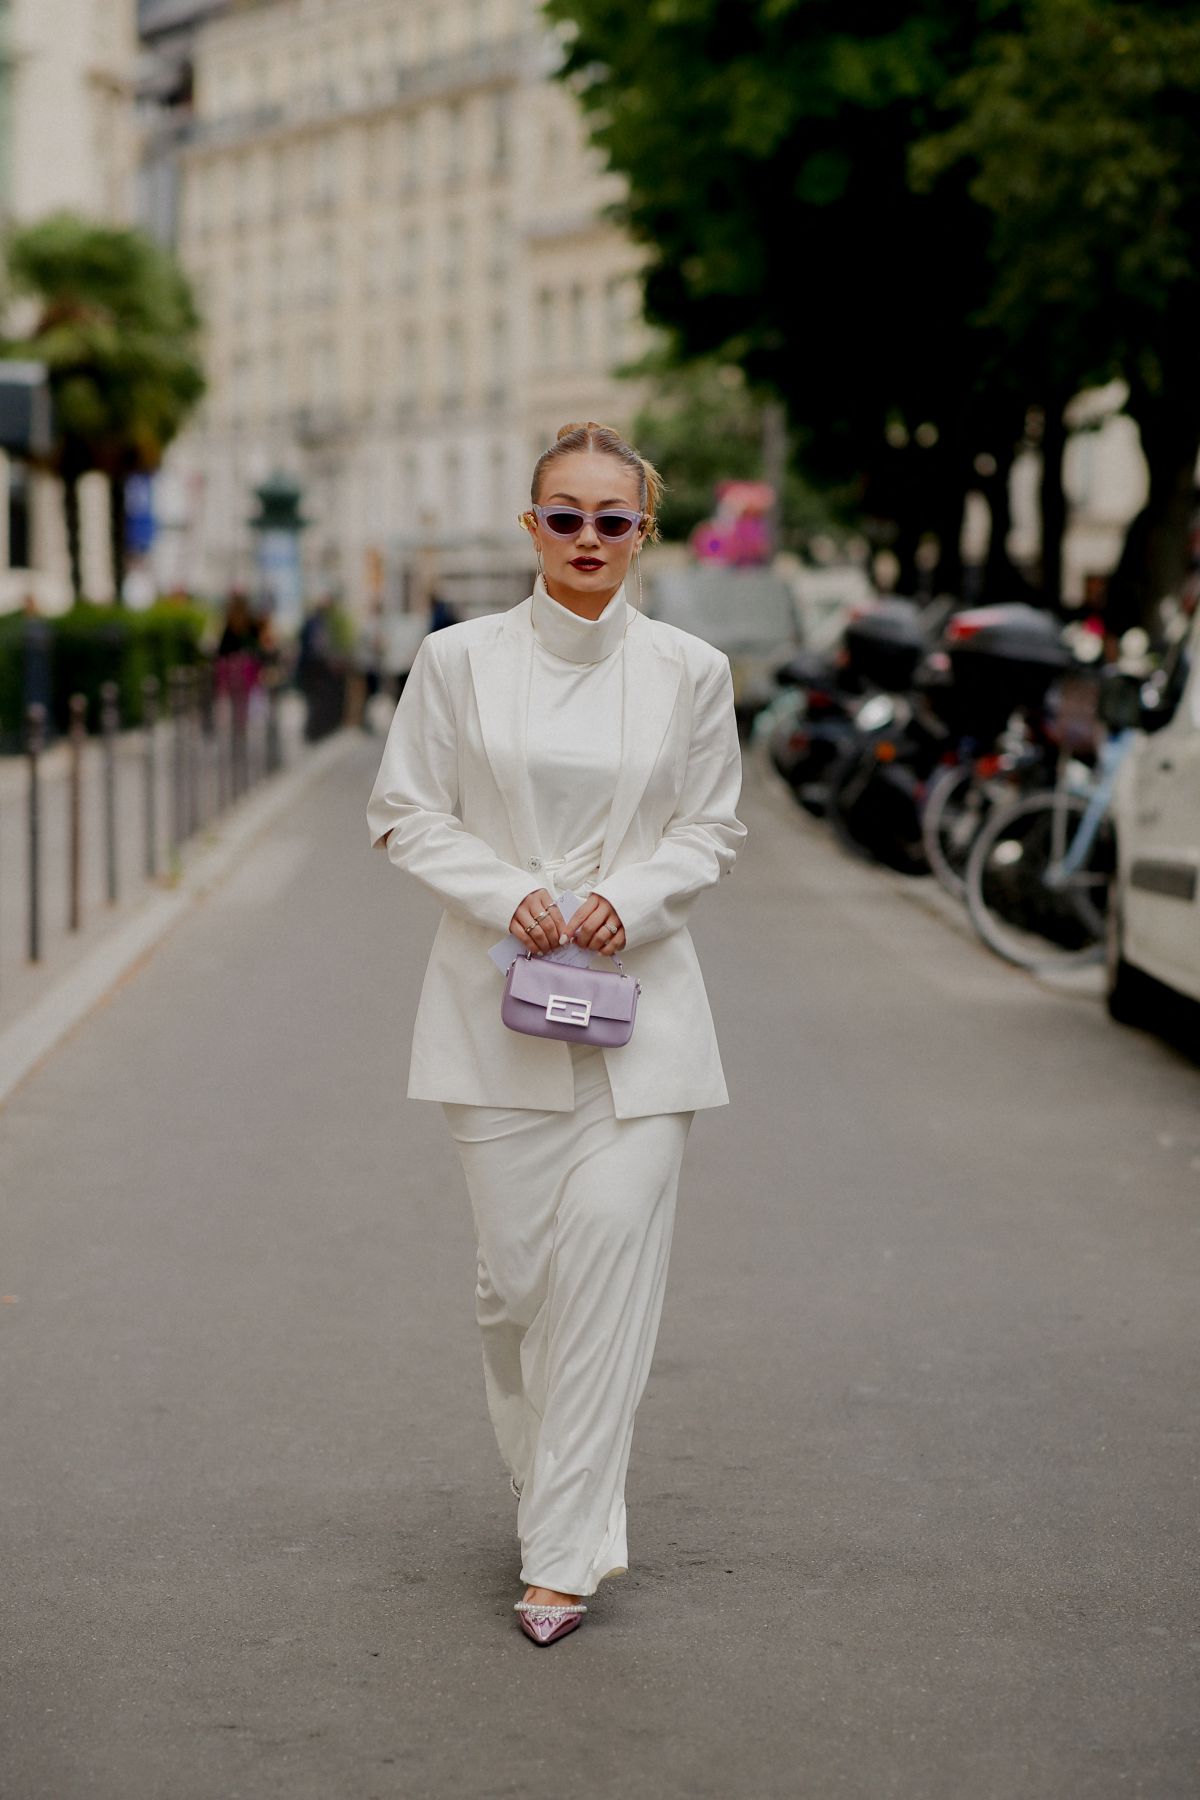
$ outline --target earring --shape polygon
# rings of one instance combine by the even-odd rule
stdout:
[[[642,585],[642,574],[640,564],[640,548],[634,551],[634,559],[637,576],[638,588],[638,604],[637,609],[640,613],[642,609],[643,592]]]

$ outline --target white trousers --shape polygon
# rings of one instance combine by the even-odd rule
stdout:
[[[625,1482],[636,1412],[649,1373],[663,1304],[682,1157],[694,1112],[674,1112],[616,1120],[603,1054],[595,1048],[571,1044],[576,1099],[574,1112],[442,1103],[465,1175],[478,1241],[476,1315],[481,1332],[486,1398],[501,1454],[522,1491],[518,1512],[523,1582],[568,1593],[591,1595],[605,1576],[627,1573]]]

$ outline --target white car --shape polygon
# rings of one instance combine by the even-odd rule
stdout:
[[[1200,609],[1168,655],[1156,678],[1157,704],[1144,713],[1131,751],[1121,765],[1112,804],[1117,841],[1117,872],[1108,910],[1107,991],[1109,1011],[1119,1022],[1153,1025],[1162,995],[1155,982],[1200,1002]]]

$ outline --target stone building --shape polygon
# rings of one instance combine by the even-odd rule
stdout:
[[[612,371],[645,347],[638,305],[638,251],[601,211],[621,190],[589,148],[573,98],[552,76],[558,49],[532,0],[242,0],[195,29],[191,126],[180,153],[178,247],[205,310],[210,395],[170,458],[167,498],[177,529],[164,534],[178,573],[207,590],[255,581],[253,534],[247,526],[254,488],[276,469],[297,477],[303,491],[306,587],[336,591],[358,609],[372,596],[420,606],[432,580],[466,604],[498,604],[523,592],[531,557],[514,517],[527,500],[531,463],[562,422],[592,416],[627,427],[637,394]]]
[[[134,0],[5,0],[0,6],[0,224],[26,224],[62,208],[121,223],[131,220],[137,145],[133,98],[137,48]],[[0,485],[7,501],[0,509],[0,609],[7,610],[32,591],[44,606],[56,609],[69,603],[68,564],[59,484],[0,454]],[[101,476],[86,479],[81,494],[85,583],[92,596],[104,599],[112,592],[105,486]]]

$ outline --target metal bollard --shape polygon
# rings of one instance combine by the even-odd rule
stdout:
[[[230,764],[229,751],[230,729],[230,699],[226,677],[223,673],[216,697],[214,709],[214,724],[216,743],[217,769],[217,811],[224,811],[230,800]]]
[[[194,835],[199,826],[199,803],[198,780],[199,773],[198,712],[198,682],[196,668],[186,664],[181,671],[183,679],[183,698],[185,725],[185,778],[186,784],[185,807],[188,836]]]
[[[143,704],[143,807],[144,829],[144,867],[147,880],[155,880],[157,873],[157,777],[156,732],[160,686],[157,676],[152,674],[145,677],[142,682]]]
[[[28,959],[35,963],[41,961],[41,836],[39,758],[45,743],[47,709],[42,702],[33,702],[26,707],[26,748],[28,759]]]
[[[266,675],[267,710],[266,727],[266,770],[268,774],[277,772],[282,765],[280,723],[279,713],[281,688],[276,669],[269,668]]]
[[[172,857],[177,859],[185,833],[184,806],[184,749],[182,732],[183,724],[182,714],[183,702],[179,666],[174,666],[168,672],[168,706],[172,728],[170,834],[169,841]]]
[[[247,657],[242,653],[231,659],[233,792],[235,798],[244,793],[248,784],[247,745],[247,716],[248,708]]]
[[[207,659],[203,664],[197,665],[198,701],[198,752],[201,783],[200,823],[206,825],[212,817],[214,809],[213,784],[214,718],[214,684],[212,663]]]
[[[82,768],[86,729],[87,696],[77,692],[69,697],[69,743],[70,747],[68,841],[68,928],[72,931],[80,930],[82,915]]]
[[[115,680],[105,680],[100,687],[100,714],[103,760],[106,891],[109,904],[115,904],[118,897],[117,856],[117,808],[115,759],[119,721],[119,688]]]

